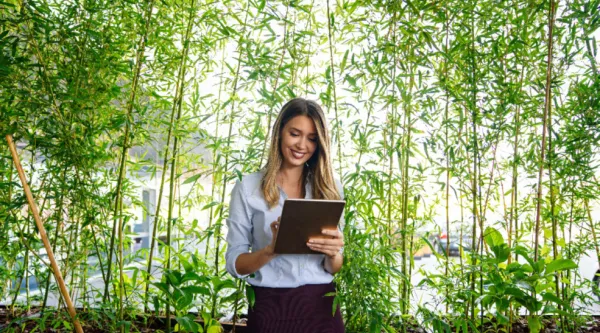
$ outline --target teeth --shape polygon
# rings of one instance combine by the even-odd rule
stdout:
[[[294,157],[298,158],[302,158],[305,154],[301,154],[296,152],[292,150],[292,155],[293,153]]]

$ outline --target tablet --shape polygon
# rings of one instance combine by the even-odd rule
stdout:
[[[322,234],[322,229],[336,229],[342,216],[343,210],[346,202],[342,200],[302,199],[286,199],[283,208],[278,231],[275,242],[274,252],[278,254],[320,254],[320,252],[312,251],[306,244],[311,237],[320,238],[331,237]]]

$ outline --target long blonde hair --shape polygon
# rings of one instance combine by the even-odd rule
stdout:
[[[284,126],[293,118],[300,115],[307,116],[312,119],[316,127],[318,139],[317,144],[317,148],[311,157],[305,164],[302,176],[302,191],[304,192],[305,186],[307,181],[312,181],[312,195],[313,199],[318,199],[339,200],[341,197],[337,189],[334,178],[330,158],[330,138],[326,119],[321,108],[316,102],[302,98],[294,98],[286,103],[282,108],[273,127],[270,148],[267,163],[263,169],[265,171],[261,181],[261,190],[266,201],[271,210],[279,203],[279,191],[276,180],[277,173],[281,167],[283,162],[283,156],[281,150],[281,137]]]

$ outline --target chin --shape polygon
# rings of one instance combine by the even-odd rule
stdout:
[[[307,161],[291,159],[288,159],[288,164],[296,166],[303,166]]]

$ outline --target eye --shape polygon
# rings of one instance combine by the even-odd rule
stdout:
[[[315,142],[317,142],[317,138],[314,138],[310,139],[310,141]]]
[[[291,136],[295,137],[299,135],[298,134],[292,133],[291,132]]]

